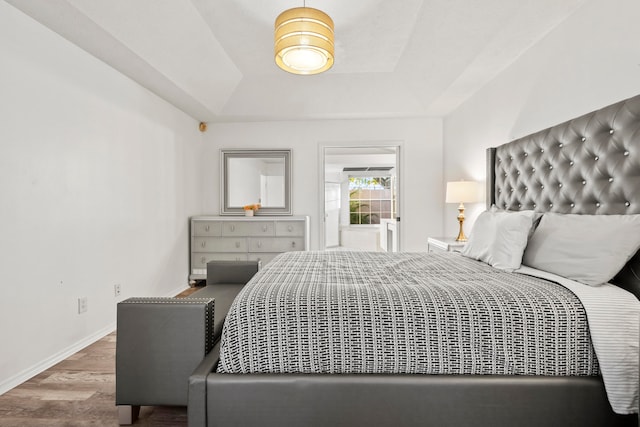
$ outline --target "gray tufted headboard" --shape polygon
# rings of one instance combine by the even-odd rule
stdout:
[[[552,127],[487,150],[487,206],[495,205],[502,209],[581,214],[640,214],[640,96],[636,96]],[[640,299],[640,251],[615,278],[613,282],[632,292]]]

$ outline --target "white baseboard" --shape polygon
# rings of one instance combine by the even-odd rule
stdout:
[[[186,286],[182,286],[172,291],[171,291],[164,296],[168,297],[173,297],[190,288],[188,285]]]
[[[44,371],[104,337],[116,330],[116,324],[112,323],[106,327],[87,337],[64,349],[34,366],[23,371],[5,381],[0,384],[0,395],[1,395]]]

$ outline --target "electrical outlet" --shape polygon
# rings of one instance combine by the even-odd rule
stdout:
[[[117,297],[121,295],[121,285],[119,284],[115,284],[114,287],[114,296]]]
[[[78,314],[81,314],[87,312],[88,308],[88,298],[86,297],[80,297],[82,298],[78,298]]]

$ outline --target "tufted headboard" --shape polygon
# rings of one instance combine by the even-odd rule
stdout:
[[[636,96],[552,127],[487,150],[487,207],[494,204],[501,209],[581,214],[640,214],[640,96]],[[614,283],[632,292],[640,299],[640,252],[638,252],[614,279]]]

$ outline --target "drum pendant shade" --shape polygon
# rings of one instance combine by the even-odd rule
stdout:
[[[334,23],[328,15],[319,10],[306,7],[299,7],[284,11],[276,18],[274,35],[275,43],[275,62],[281,68],[289,73],[307,75],[320,73],[331,68],[334,60]]]

